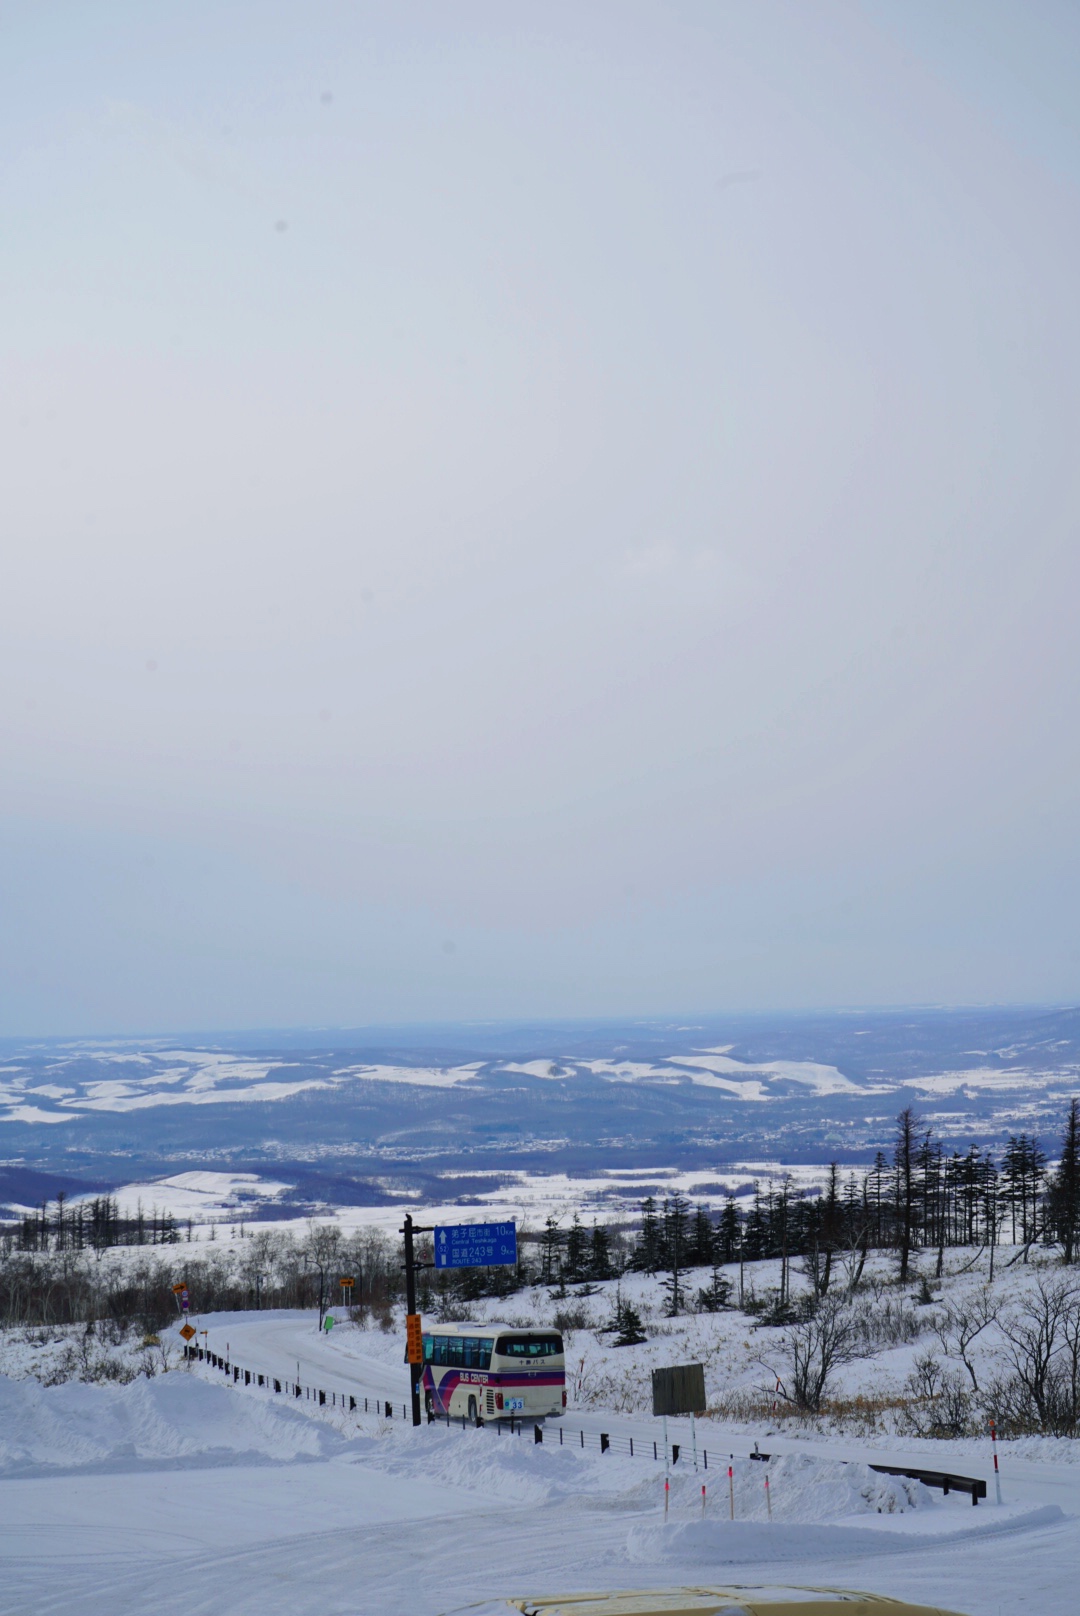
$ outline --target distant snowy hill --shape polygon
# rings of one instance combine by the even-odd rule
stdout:
[[[1080,1012],[1067,1008],[714,1018],[693,1024],[654,1022],[271,1033],[160,1040],[9,1042],[0,1048],[0,1164],[9,1163],[0,1198],[12,1207],[56,1192],[10,1175],[43,1172],[48,1184],[89,1179],[114,1184],[208,1168],[280,1180],[271,1198],[375,1204],[409,1193],[466,1196],[495,1170],[577,1173],[658,1165],[701,1171],[751,1157],[787,1162],[864,1161],[889,1143],[895,1112],[910,1103],[953,1145],[1000,1144],[1010,1131],[1033,1130],[1053,1146],[1068,1096],[1080,1088]]]

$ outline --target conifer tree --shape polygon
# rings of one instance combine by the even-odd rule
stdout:
[[[711,1266],[714,1261],[714,1250],[716,1242],[714,1226],[706,1208],[699,1204],[695,1209],[690,1232],[688,1260],[691,1266]]]
[[[898,1240],[900,1256],[899,1279],[906,1282],[909,1274],[910,1257],[916,1235],[917,1203],[917,1162],[919,1146],[918,1133],[920,1123],[912,1107],[907,1107],[898,1115],[894,1147],[895,1195],[898,1225]]]
[[[689,1202],[677,1192],[664,1202],[662,1223],[665,1265],[667,1273],[663,1286],[668,1298],[667,1316],[675,1317],[682,1311],[683,1297],[682,1277],[687,1264],[689,1225]]]
[[[740,1233],[740,1221],[739,1212],[733,1196],[729,1194],[720,1217],[718,1233],[718,1254],[720,1262],[729,1263],[735,1260],[739,1245]]]
[[[588,1239],[576,1211],[567,1238],[564,1266],[565,1278],[572,1283],[577,1283],[586,1278],[588,1243]]]
[[[615,1276],[611,1258],[610,1236],[607,1229],[604,1225],[594,1222],[591,1236],[589,1266],[590,1277],[595,1280],[605,1280]]]
[[[563,1242],[563,1236],[555,1216],[552,1214],[546,1219],[543,1232],[539,1238],[541,1265],[540,1280],[545,1285],[553,1284],[559,1276],[560,1264],[560,1253]]]
[[[614,1309],[613,1326],[615,1333],[614,1345],[620,1347],[641,1344],[647,1340],[639,1312],[628,1302],[624,1300],[620,1289],[616,1294]]]
[[[631,1264],[636,1270],[654,1275],[662,1265],[662,1232],[657,1214],[655,1200],[650,1195],[642,1204],[642,1220],[639,1238]]]
[[[1060,1161],[1050,1183],[1046,1218],[1063,1247],[1064,1262],[1070,1265],[1074,1261],[1080,1241],[1080,1100],[1074,1097],[1070,1103],[1061,1150]]]

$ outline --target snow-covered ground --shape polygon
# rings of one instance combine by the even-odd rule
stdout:
[[[702,1358],[712,1401],[733,1385],[761,1385],[763,1344],[778,1339],[735,1312],[662,1321],[653,1305],[649,1343],[624,1350],[582,1325],[567,1342],[573,1405],[562,1422],[550,1421],[543,1445],[505,1433],[410,1425],[363,1412],[363,1395],[404,1401],[407,1385],[401,1333],[340,1322],[328,1336],[309,1312],[244,1313],[200,1318],[201,1340],[246,1367],[328,1392],[332,1405],[229,1383],[208,1365],[178,1368],[124,1385],[40,1384],[43,1362],[65,1333],[0,1344],[0,1393],[0,1612],[29,1616],[72,1610],[92,1616],[213,1612],[217,1616],[429,1615],[497,1595],[682,1583],[766,1582],[861,1587],[979,1616],[1072,1616],[1080,1551],[1080,1444],[1038,1438],[1003,1446],[1003,1505],[995,1504],[989,1444],[981,1437],[934,1443],[886,1433],[838,1436],[822,1429],[706,1419],[698,1422],[699,1471],[693,1472],[687,1422],[668,1422],[683,1454],[673,1472],[670,1515],[663,1517],[663,1464],[650,1458],[661,1431],[644,1404],[650,1366]],[[989,1498],[980,1507],[868,1469],[874,1460],[945,1467],[990,1480]],[[476,1306],[476,1317],[547,1317],[568,1303],[539,1292]],[[844,1370],[845,1393],[883,1372],[900,1381],[918,1343],[908,1343],[891,1366],[876,1358]],[[621,1283],[648,1312],[654,1282],[634,1277]],[[604,1291],[570,1302],[605,1317]],[[952,1295],[982,1283],[977,1273],[953,1276]],[[756,1440],[773,1457],[767,1466],[748,1458]],[[599,1452],[600,1430],[616,1438],[612,1452]],[[726,1467],[733,1453],[733,1522]],[[1033,1277],[1018,1274],[1007,1281],[1021,1290]]]
[[[64,1608],[101,1616],[154,1610],[304,1616],[309,1612],[429,1613],[498,1594],[690,1581],[784,1581],[868,1587],[973,1612],[984,1609],[987,1576],[1009,1607],[1065,1616],[1078,1537],[1073,1512],[1080,1488],[1065,1486],[1048,1500],[1037,1480],[1009,1476],[1009,1503],[973,1512],[965,1499],[943,1500],[915,1484],[875,1475],[863,1465],[798,1453],[770,1463],[773,1518],[766,1516],[762,1466],[740,1457],[735,1464],[735,1522],[730,1521],[725,1469],[694,1474],[681,1460],[673,1475],[670,1516],[663,1519],[662,1464],[575,1445],[539,1447],[523,1438],[327,1413],[264,1391],[232,1389],[184,1371],[118,1388],[0,1384],[0,1552],[4,1559],[0,1608],[33,1616]],[[312,1320],[267,1320],[272,1355],[313,1337]],[[219,1325],[255,1349],[261,1328]],[[710,1485],[703,1518],[700,1485]]]
[[[491,1189],[473,1189],[468,1201],[427,1202],[423,1217],[441,1223],[515,1220],[521,1228],[539,1229],[550,1215],[567,1222],[575,1213],[585,1221],[637,1221],[644,1197],[681,1194],[714,1211],[720,1211],[729,1194],[776,1190],[784,1180],[796,1192],[824,1186],[829,1170],[825,1163],[789,1165],[753,1159],[727,1163],[708,1174],[666,1166],[608,1171],[591,1175],[474,1169],[469,1176],[474,1180],[491,1179]],[[293,1185],[252,1173],[201,1170],[123,1184],[111,1193],[122,1216],[157,1213],[191,1224],[191,1239],[196,1243],[208,1241],[212,1227],[215,1239],[227,1238],[257,1215],[262,1228],[295,1229],[298,1219],[294,1209],[283,1208],[281,1217],[274,1217],[275,1205]],[[394,1235],[413,1200],[402,1190],[399,1202],[381,1206],[326,1206],[318,1211],[319,1222],[335,1223],[345,1234],[372,1227]],[[71,1196],[70,1206],[95,1200],[94,1194]],[[30,1207],[11,1205],[12,1216],[32,1212]]]

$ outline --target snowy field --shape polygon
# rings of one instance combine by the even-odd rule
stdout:
[[[663,1165],[645,1170],[616,1170],[590,1175],[555,1172],[475,1170],[469,1176],[479,1185],[490,1179],[492,1189],[477,1188],[464,1208],[460,1199],[424,1204],[423,1219],[450,1223],[483,1218],[515,1221],[520,1228],[540,1229],[548,1216],[568,1221],[576,1214],[584,1220],[638,1220],[644,1197],[681,1194],[714,1211],[721,1210],[729,1194],[748,1194],[757,1186],[764,1193],[786,1181],[795,1192],[822,1187],[828,1178],[827,1164],[788,1166],[761,1160],[733,1161],[706,1174]],[[182,1225],[191,1224],[190,1240],[206,1242],[213,1227],[215,1240],[227,1239],[256,1216],[261,1229],[295,1230],[299,1220],[295,1208],[283,1206],[278,1217],[275,1208],[292,1184],[251,1173],[199,1170],[123,1184],[111,1193],[122,1217],[161,1215],[173,1217]],[[335,1224],[346,1234],[371,1227],[396,1235],[405,1211],[416,1207],[405,1194],[387,1206],[320,1206],[318,1221]],[[70,1196],[71,1207],[94,1201],[94,1194]],[[12,1204],[11,1216],[27,1215],[33,1208]]]
[[[543,1445],[505,1433],[410,1425],[363,1412],[363,1396],[402,1402],[407,1386],[401,1333],[340,1322],[326,1335],[310,1312],[239,1313],[198,1319],[203,1341],[247,1368],[325,1390],[333,1405],[230,1384],[208,1365],[180,1366],[174,1332],[145,1372],[129,1384],[44,1384],[64,1347],[62,1331],[0,1338],[0,1612],[29,1616],[62,1611],[111,1616],[147,1611],[279,1616],[428,1615],[499,1595],[707,1582],[777,1582],[862,1588],[980,1616],[1072,1616],[1080,1551],[1080,1443],[1038,1437],[1003,1445],[1003,1504],[995,1503],[989,1443],[982,1437],[930,1442],[878,1426],[841,1436],[827,1422],[708,1418],[698,1421],[699,1471],[693,1472],[688,1422],[668,1422],[683,1452],[673,1472],[670,1515],[663,1516],[663,1464],[650,1458],[661,1427],[646,1412],[649,1369],[659,1363],[704,1360],[711,1405],[740,1388],[757,1388],[780,1336],[735,1312],[661,1319],[654,1282],[637,1276],[621,1286],[648,1315],[648,1342],[623,1350],[584,1324],[566,1342],[572,1406],[562,1421],[548,1421]],[[979,1506],[867,1468],[874,1461],[943,1467],[988,1479],[989,1497]],[[901,1386],[925,1340],[915,1340],[845,1367],[842,1391]],[[540,1320],[568,1304],[539,1291],[475,1305],[475,1317]],[[573,1303],[604,1319],[612,1286]],[[949,1295],[975,1294],[981,1275],[952,1276]],[[1007,1278],[1018,1294],[1038,1278],[1029,1270]],[[762,1288],[776,1278],[763,1264],[753,1279]],[[755,1443],[772,1456],[767,1465],[749,1459]],[[612,1452],[599,1452],[601,1430],[616,1438]]]

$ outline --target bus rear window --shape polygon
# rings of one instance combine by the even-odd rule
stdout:
[[[544,1334],[499,1337],[496,1346],[496,1353],[501,1356],[526,1359],[533,1359],[554,1356],[563,1353],[563,1342],[560,1334]]]

